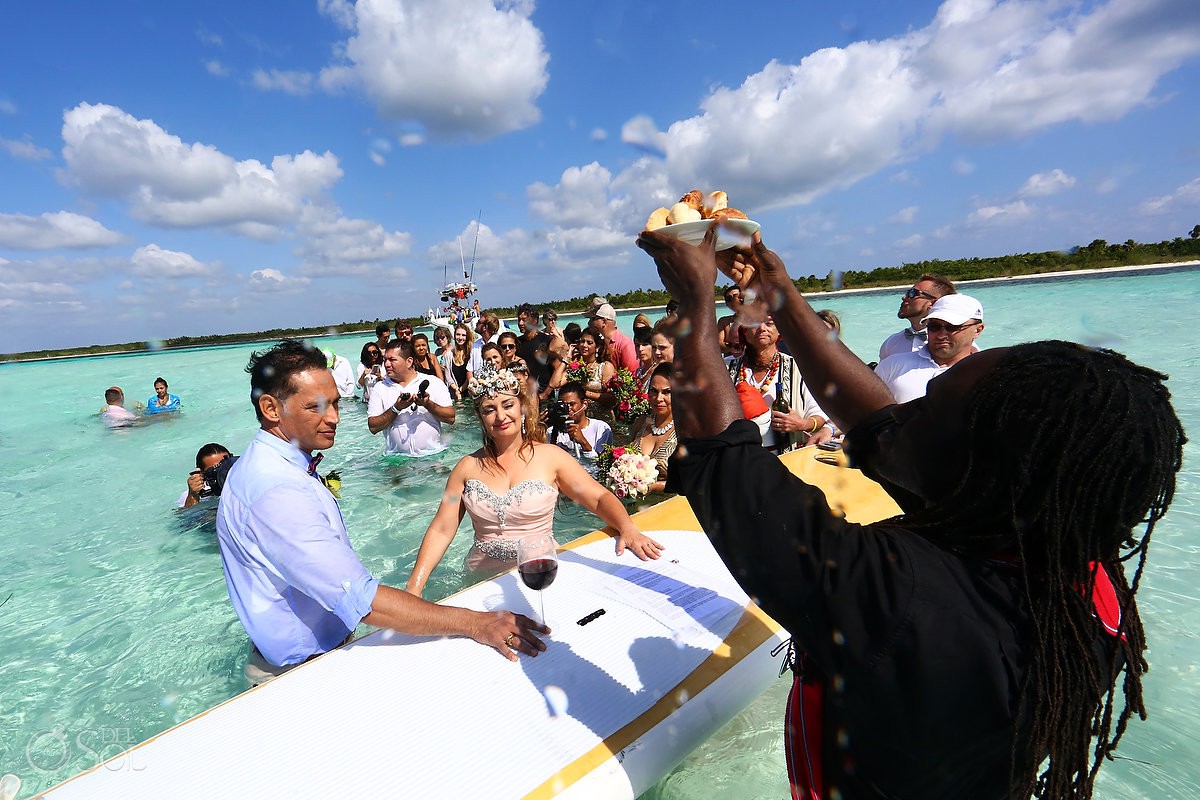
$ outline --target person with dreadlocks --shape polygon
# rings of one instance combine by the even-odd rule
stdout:
[[[1145,636],[1135,599],[1151,531],[1171,502],[1185,438],[1161,375],[1113,353],[1064,342],[1041,342],[982,351],[931,380],[925,397],[897,406],[880,380],[828,331],[796,289],[779,258],[755,235],[752,246],[717,254],[713,227],[699,247],[646,231],[637,244],[655,259],[667,291],[678,300],[687,335],[677,340],[674,411],[680,444],[670,466],[667,490],[684,494],[734,576],[792,635],[793,684],[785,724],[789,778],[796,798],[1090,798],[1099,766],[1115,749],[1132,714],[1144,717]],[[803,483],[760,446],[757,429],[743,418],[715,346],[713,291],[719,268],[758,299],[743,313],[771,314],[824,407],[847,434],[846,451],[858,466],[881,482],[905,512],[899,517],[860,527],[833,514],[820,490]],[[1105,429],[1136,418],[1142,435],[1133,441],[1105,435]]]

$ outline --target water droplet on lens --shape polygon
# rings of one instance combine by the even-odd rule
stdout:
[[[146,343],[147,349],[154,351],[163,349],[165,345],[164,341],[160,339],[149,339]]]
[[[844,636],[840,630],[834,629],[832,633],[833,642],[838,646],[842,646],[845,644],[845,640]]]
[[[565,691],[559,687],[554,685],[547,685],[543,692],[549,710],[552,716],[556,717],[561,715],[565,715],[568,707],[568,697]]]
[[[396,632],[390,629],[383,629],[381,636],[381,640],[386,642],[391,640],[396,636]]]
[[[680,705],[685,704],[690,698],[690,693],[685,689],[680,689],[677,693],[676,697]]]
[[[179,695],[173,692],[169,692],[163,696],[160,701],[160,707],[164,709],[168,709],[175,705],[178,700]]]

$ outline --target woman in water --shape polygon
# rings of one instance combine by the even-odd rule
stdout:
[[[180,411],[181,402],[179,396],[168,393],[168,384],[161,376],[154,381],[154,389],[156,394],[147,401],[145,413],[151,414]]]
[[[657,463],[658,478],[650,487],[650,492],[664,492],[667,474],[667,462],[676,449],[677,441],[673,416],[671,379],[672,365],[668,362],[658,364],[651,372],[648,391],[650,414],[634,436],[632,446],[641,454],[653,457]]]
[[[444,374],[440,363],[430,352],[428,337],[422,333],[417,333],[412,338],[414,361],[413,367],[418,372],[435,377],[444,382]]]
[[[455,535],[464,514],[471,515],[475,538],[464,563],[471,576],[478,578],[494,575],[516,566],[518,539],[531,534],[551,534],[556,501],[561,492],[594,514],[615,531],[617,555],[628,549],[643,560],[658,558],[663,547],[640,532],[629,517],[621,501],[592,478],[575,459],[563,449],[543,442],[543,433],[525,396],[524,382],[507,370],[494,370],[485,365],[471,387],[475,411],[483,431],[483,447],[462,459],[453,469],[435,516],[426,532],[406,590],[420,597],[434,568],[439,564]]]
[[[584,384],[588,399],[594,403],[600,401],[605,392],[604,388],[615,373],[614,365],[605,360],[606,342],[604,336],[589,327],[581,332],[577,345],[579,359],[587,372],[587,380]]]
[[[471,363],[473,332],[467,325],[459,323],[455,326],[453,350],[449,365],[449,377],[453,380],[447,381],[456,400],[462,400],[467,394],[467,387],[472,376]]]
[[[383,365],[383,354],[377,343],[373,341],[365,344],[362,348],[360,354],[360,362],[357,379],[357,384],[363,389],[363,403],[368,402],[371,389],[375,383],[385,377]]]

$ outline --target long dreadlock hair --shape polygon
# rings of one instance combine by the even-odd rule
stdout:
[[[1023,710],[1013,745],[1013,781],[1023,797],[1090,799],[1098,768],[1117,746],[1133,713],[1145,720],[1141,680],[1147,670],[1145,634],[1135,601],[1151,533],[1171,502],[1186,440],[1161,373],[1136,365],[1117,353],[1058,340],[1016,345],[975,386],[966,400],[967,463],[957,488],[938,506],[908,517],[917,532],[966,558],[987,558],[1001,552],[1014,553],[1023,568],[1024,592],[1031,616],[1029,659],[1019,705]],[[1105,658],[1098,657],[1092,602],[1097,565],[1105,566],[1121,605],[1119,633]],[[1120,438],[1113,432],[1133,424],[1140,435]],[[1123,561],[1137,558],[1132,581],[1127,581]],[[1113,715],[1119,679],[1124,703]],[[1134,528],[1146,524],[1139,537]]]

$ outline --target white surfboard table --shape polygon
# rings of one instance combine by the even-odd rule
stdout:
[[[45,793],[49,798],[305,798],[356,797],[448,798],[637,797],[777,679],[781,662],[770,654],[788,635],[745,596],[702,533],[683,498],[674,498],[636,516],[637,523],[667,547],[659,562],[641,562],[630,554],[615,558],[612,538],[597,531],[561,549],[558,577],[545,592],[547,618],[553,631],[544,654],[510,663],[493,650],[464,638],[421,638],[380,631],[320,657],[170,729]],[[538,617],[538,597],[511,572],[463,591],[442,602],[478,609],[504,608]],[[837,479],[830,495],[874,487],[859,474],[814,463],[811,455],[785,457]]]

